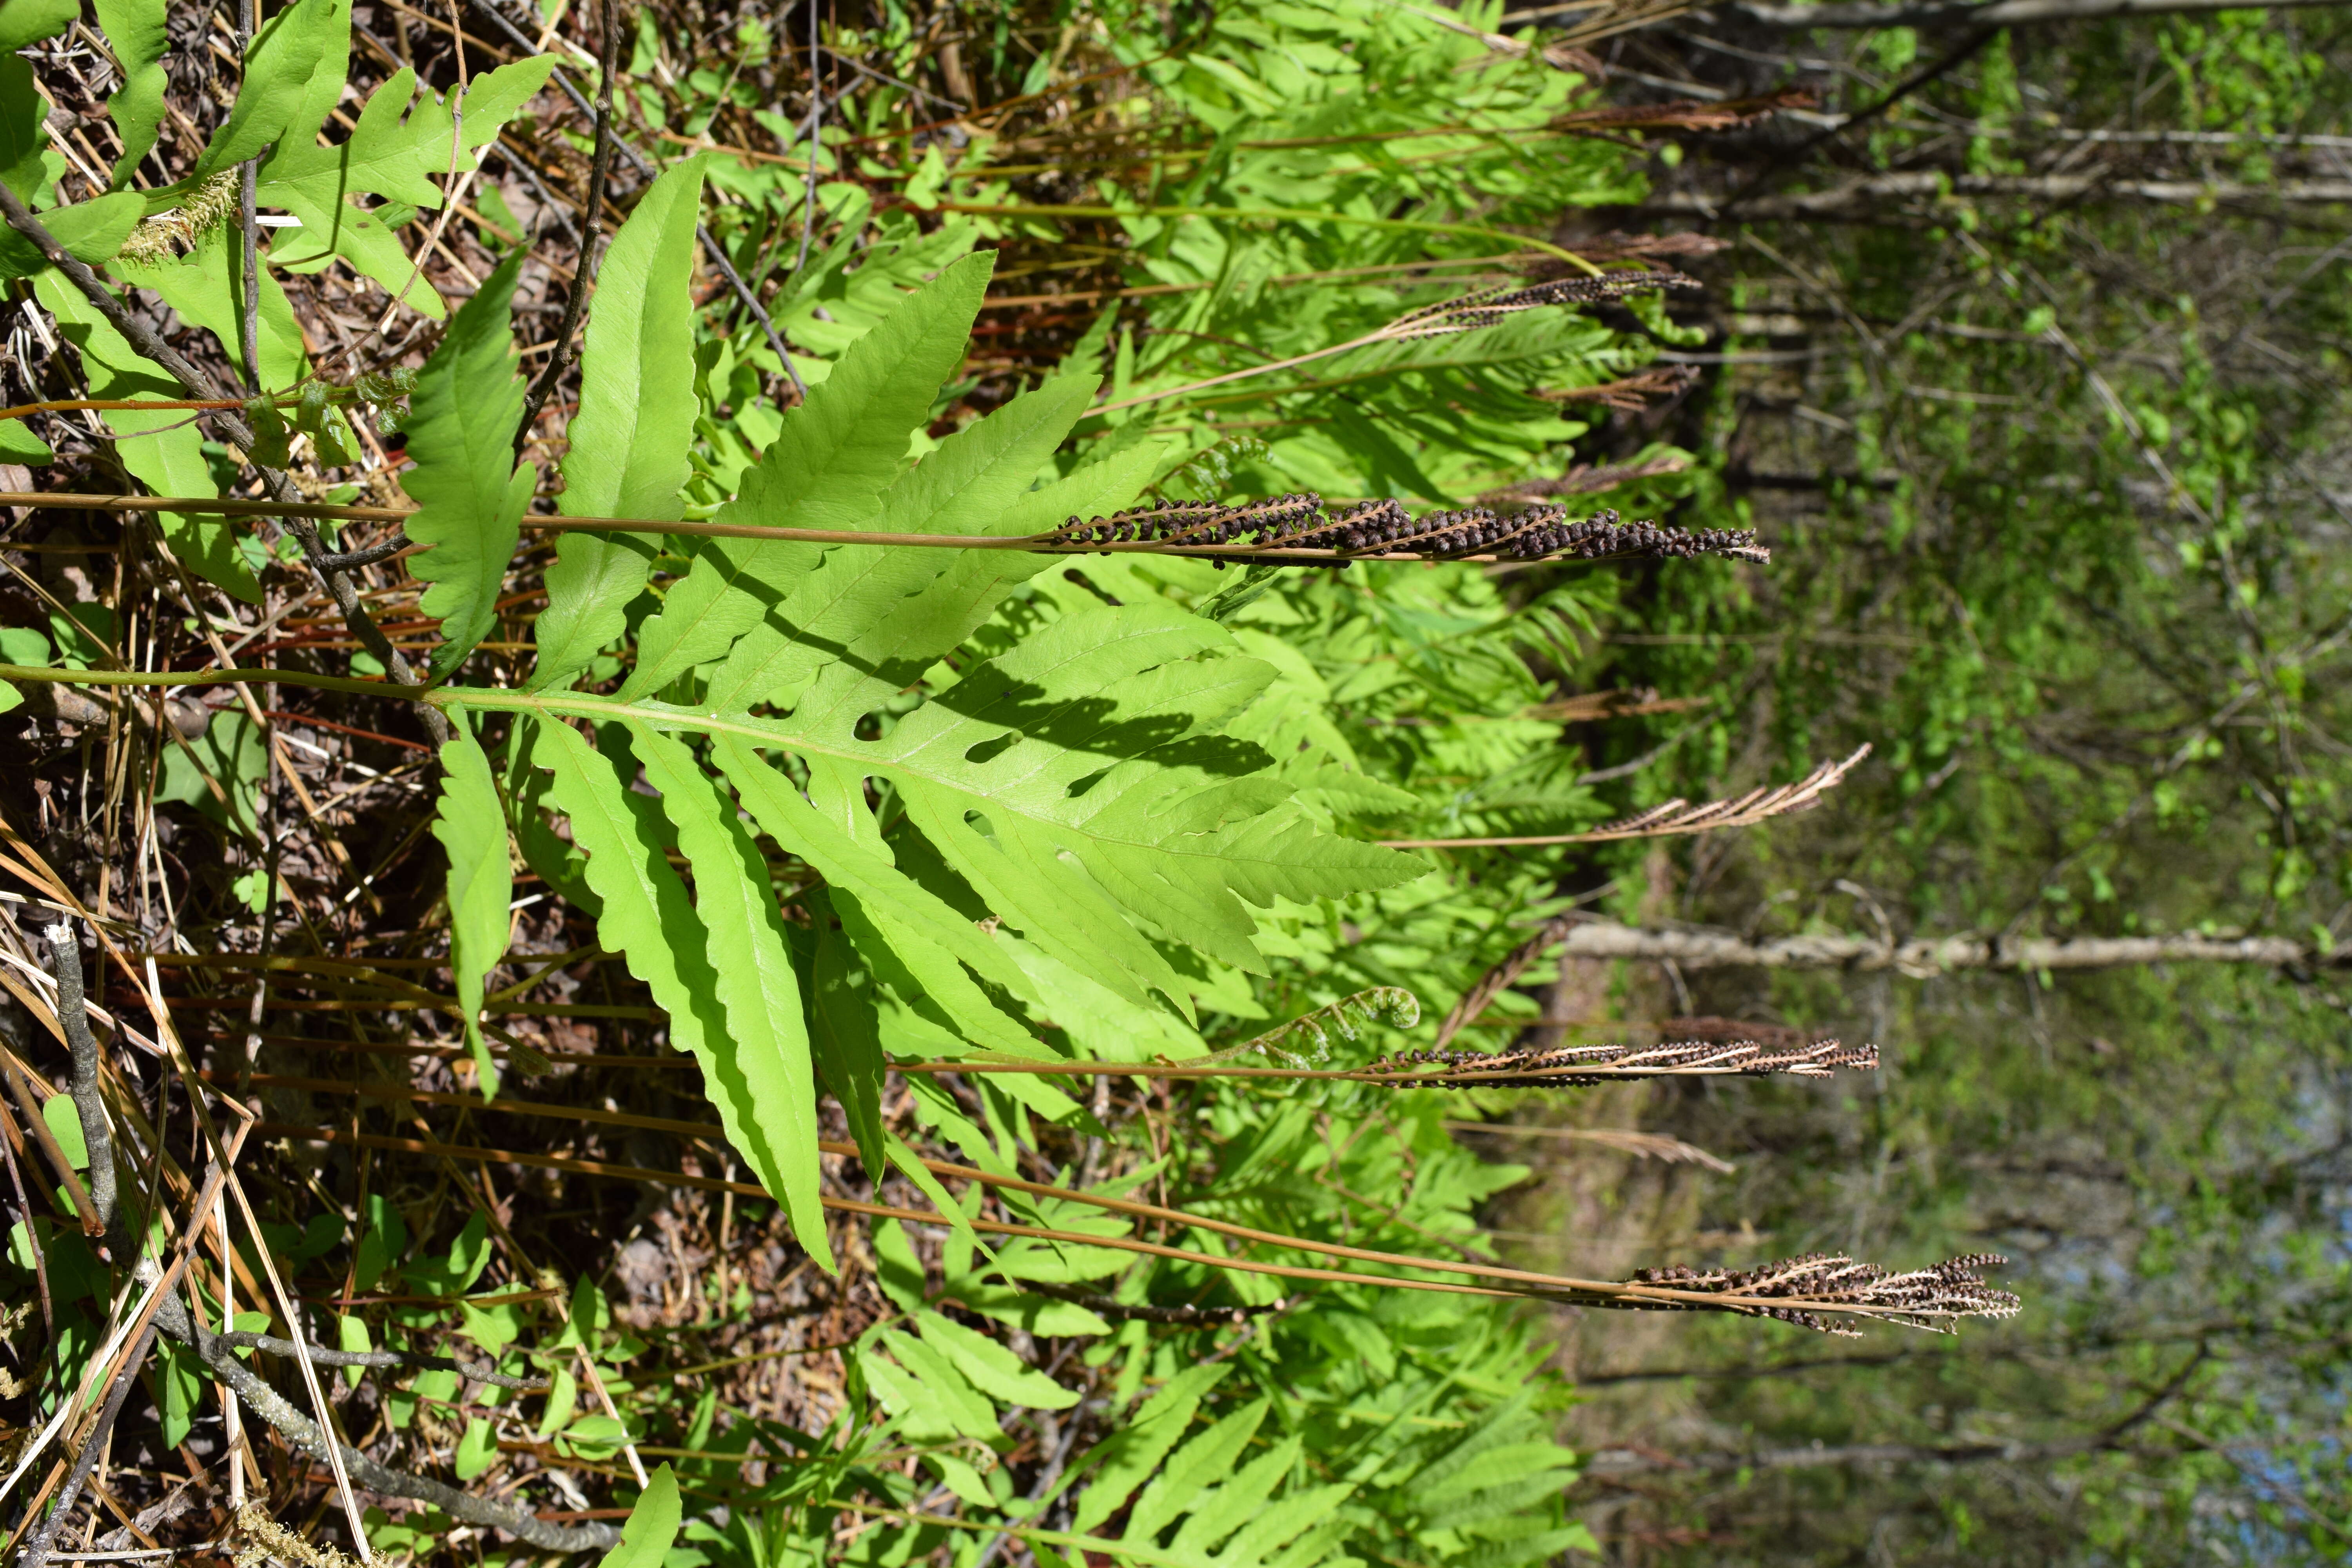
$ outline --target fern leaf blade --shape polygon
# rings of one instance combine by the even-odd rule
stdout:
[[[814,890],[806,899],[813,917],[818,923],[809,971],[811,1046],[825,1084],[842,1108],[868,1171],[877,1174],[887,1168],[887,1155],[881,1105],[887,1065],[879,1043],[873,995],[859,984],[865,978],[852,963],[847,939],[830,926],[830,900]]]
[[[593,311],[585,332],[579,408],[569,429],[562,508],[566,515],[676,520],[682,514],[694,416],[691,279],[703,167],[698,160],[668,170],[647,190],[615,237],[599,268]],[[539,658],[530,685],[537,689],[567,680],[623,632],[629,604],[646,588],[653,549],[651,537],[574,531],[562,535],[545,579],[549,600],[534,628]]]
[[[764,862],[732,807],[685,744],[640,722],[630,723],[635,747],[696,877],[696,910],[707,933],[708,954],[728,1026],[722,1036],[706,1037],[700,1053],[707,1088],[732,1142],[771,1193],[782,1201],[802,1245],[832,1269],[820,1199],[814,1083],[803,1004]]]
[[[781,433],[719,520],[810,528],[853,528],[871,515],[880,494],[897,476],[911,430],[921,421],[937,389],[960,361],[993,264],[993,252],[982,252],[957,262],[849,348],[824,383],[784,419]],[[667,597],[662,613],[640,627],[639,664],[622,693],[633,698],[661,689],[685,670],[719,655],[761,619],[761,586],[808,568],[823,553],[818,546],[713,541]]]
[[[1001,595],[1006,563],[960,559],[935,552],[850,546],[831,550],[819,568],[796,580],[772,616],[738,642],[709,689],[707,700],[723,710],[746,709],[818,679],[818,687],[800,702],[805,722],[854,725],[867,696],[905,687],[932,660],[961,641]],[[1093,391],[1092,377],[1061,377],[958,432],[883,493],[868,521],[877,531],[930,533],[992,533],[1082,412]],[[1040,560],[1013,570],[1025,576],[1045,563]]]
[[[1083,1456],[1068,1473],[1073,1477],[1093,1471],[1095,1478],[1079,1499],[1073,1516],[1072,1530],[1083,1535],[1110,1517],[1150,1476],[1187,1432],[1203,1397],[1232,1372],[1231,1364],[1206,1364],[1185,1369],[1142,1405],[1132,1421]]]
[[[870,900],[975,971],[1021,994],[1031,994],[1027,982],[1017,967],[972,924],[937,896],[897,869],[880,854],[862,847],[817,812],[780,772],[761,758],[751,743],[739,735],[721,735],[714,747],[714,755],[760,827],[788,851],[814,866],[830,885]]]
[[[422,614],[443,618],[443,642],[433,653],[434,674],[446,675],[488,633],[495,620],[497,600],[520,536],[520,521],[536,484],[536,469],[515,461],[513,444],[525,396],[509,321],[509,306],[524,251],[518,250],[498,268],[454,318],[447,334],[420,373],[406,431],[414,467],[404,478],[404,487],[420,509],[405,523],[411,540],[434,547],[411,562],[413,575],[432,584],[419,604]]]

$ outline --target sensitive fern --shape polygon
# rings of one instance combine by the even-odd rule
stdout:
[[[846,1106],[873,1106],[884,1059],[875,1045],[929,1020],[965,1045],[1039,1056],[1036,983],[1006,940],[1135,1004],[1192,1016],[1191,990],[1162,949],[1170,943],[1244,970],[1263,970],[1251,909],[1389,886],[1420,873],[1407,857],[1318,832],[1297,812],[1266,753],[1220,729],[1275,678],[1216,624],[1162,604],[1104,606],[1063,616],[883,726],[871,718],[963,642],[1043,558],[724,541],[699,557],[643,629],[639,666],[615,693],[453,689],[445,700],[547,734],[531,751],[586,858],[603,940],[656,990],[680,1043],[697,1053],[731,1139],[790,1209],[805,1245],[825,1257],[815,1205],[814,1082],[819,1074]],[[1020,531],[1043,507],[1127,500],[1148,470],[1139,463],[1100,463],[1030,488],[1093,391],[1078,377],[1048,384],[955,435],[909,469],[899,457],[968,331],[988,260],[961,262],[852,348],[786,426],[731,515],[973,534]],[[833,885],[815,932],[782,921],[770,868],[740,816]],[[637,592],[610,557],[577,576],[551,575],[549,617],[566,625]],[[501,524],[489,475],[472,511],[492,536]],[[419,414],[420,468],[450,442]],[[877,1122],[852,1110],[868,1154],[884,1153]],[[640,772],[657,793],[658,809],[629,788]],[[983,931],[940,900],[992,916]],[[463,343],[477,300],[451,333]],[[667,857],[684,857],[691,891]]]

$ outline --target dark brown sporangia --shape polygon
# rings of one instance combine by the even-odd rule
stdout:
[[[1788,1299],[1788,1308],[1749,1307],[1750,1311],[1822,1332],[1852,1334],[1807,1306],[1864,1308],[1873,1318],[1948,1333],[1949,1321],[1966,1317],[2003,1318],[2015,1315],[2022,1306],[2017,1294],[1988,1286],[1980,1271],[2007,1265],[2007,1258],[1991,1254],[1967,1255],[1916,1270],[1897,1272],[1858,1262],[1844,1255],[1816,1253],[1747,1269],[1694,1269],[1684,1266],[1637,1270],[1632,1283],[1723,1296]],[[1696,1303],[1633,1301],[1633,1310],[1705,1310]]]
[[[1743,1041],[1690,1041],[1648,1046],[1599,1045],[1496,1051],[1423,1050],[1381,1057],[1361,1070],[1406,1085],[1453,1082],[1488,1087],[1552,1087],[1595,1084],[1622,1079],[1697,1075],[1756,1075],[1783,1073],[1805,1077],[1826,1077],[1837,1069],[1875,1070],[1879,1058],[1876,1045],[1847,1046],[1836,1041],[1776,1046]]]
[[[1492,326],[1515,314],[1541,307],[1614,301],[1634,293],[1664,289],[1696,289],[1703,286],[1696,279],[1676,271],[1617,271],[1597,276],[1566,277],[1531,284],[1506,284],[1420,309],[1399,318],[1381,335],[1392,342],[1443,335]]]
[[[1307,491],[1241,505],[1168,500],[1089,521],[1074,517],[1039,542],[1049,548],[1076,551],[1107,544],[1159,545],[1178,552],[1196,549],[1220,562],[1342,565],[1355,558],[1437,561],[1461,559],[1518,561],[1689,558],[1707,554],[1765,563],[1770,558],[1751,530],[1684,530],[1648,521],[1624,522],[1614,510],[1579,519],[1556,504],[1538,503],[1505,516],[1482,506],[1412,515],[1396,500],[1364,500],[1327,515],[1320,496]],[[1230,547],[1253,544],[1283,553],[1257,554]]]

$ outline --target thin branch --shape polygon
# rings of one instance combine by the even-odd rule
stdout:
[[[818,154],[821,150],[822,114],[824,102],[819,58],[821,46],[818,0],[808,0],[807,14],[811,104],[804,216],[793,272],[796,277],[805,267],[813,240],[818,181]]]
[[[503,1530],[529,1544],[553,1552],[604,1551],[618,1543],[619,1531],[594,1521],[567,1527],[541,1520],[526,1506],[486,1500],[447,1485],[384,1466],[352,1446],[330,1438],[317,1423],[294,1406],[236,1355],[224,1336],[213,1335],[194,1323],[183,1305],[173,1299],[157,1319],[164,1333],[190,1346],[212,1372],[293,1446],[320,1460],[337,1454],[354,1482],[375,1492],[426,1502],[462,1522]]]
[[[321,556],[317,563],[325,570],[347,572],[387,561],[415,547],[404,537],[396,536],[392,540],[362,549]]]
[[[698,235],[710,258],[762,331],[797,394],[805,401],[807,390],[780,332],[771,317],[714,237],[703,226],[698,225]]]
[[[593,151],[583,209],[577,264],[555,340],[555,347],[537,382],[530,389],[514,438],[518,454],[528,440],[540,414],[562,376],[577,363],[576,338],[595,270],[595,247],[602,234],[605,192],[614,155],[613,100],[619,26],[612,0],[603,4],[599,89],[594,115]]]
[[[1761,195],[1779,174],[1830,139],[1880,118],[1908,96],[1929,85],[1972,58],[2000,33],[1998,25],[1988,26],[1980,24],[1944,56],[1909,76],[1871,105],[1778,153],[1724,204],[1718,216],[1727,217]]]
[[[305,1352],[315,1364],[341,1367],[447,1370],[457,1372],[470,1380],[520,1393],[546,1393],[551,1385],[502,1373],[490,1365],[431,1355],[390,1350],[359,1352],[333,1350],[307,1342],[299,1346],[290,1340],[257,1332],[236,1331],[214,1336],[218,1342],[238,1349],[252,1349],[284,1357],[295,1357]],[[268,1082],[267,1075],[256,1075],[255,1082]]]
[[[65,1031],[73,1063],[71,1092],[85,1139],[92,1207],[102,1229],[111,1225],[117,1203],[117,1184],[111,1127],[100,1095],[99,1048],[89,1026],[78,939],[68,920],[61,919],[42,932],[50,945],[58,989],[58,1014]]]
[[[260,284],[257,212],[257,157],[245,161],[239,167],[239,223],[242,251],[241,356],[248,390],[257,398],[266,393],[258,365],[258,345]]]
[[[107,1451],[109,1437],[132,1388],[137,1385],[136,1371],[144,1360],[157,1334],[157,1324],[151,1321],[141,1333],[117,1372],[106,1401],[89,1430],[49,1514],[29,1539],[19,1560],[25,1568],[45,1568],[51,1558],[56,1535],[71,1512],[99,1458]]]
[[[698,223],[697,233],[700,244],[739,299],[758,321],[797,392],[805,399],[807,390],[780,334],[769,315],[707,226]],[[528,56],[541,53],[537,44],[512,23],[491,0],[472,0],[473,7]],[[625,139],[614,132],[614,150],[648,180],[657,176],[662,171]],[[597,110],[561,68],[551,72],[549,83],[565,94],[583,115],[593,119]]]

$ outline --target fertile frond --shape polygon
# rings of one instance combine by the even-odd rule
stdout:
[[[1958,1318],[2011,1318],[2022,1309],[2019,1296],[1987,1285],[1980,1275],[1984,1269],[2004,1266],[2008,1258],[1993,1254],[1968,1255],[1918,1270],[1894,1272],[1836,1254],[1811,1254],[1751,1269],[1696,1270],[1683,1267],[1637,1271],[1634,1283],[1790,1304],[1739,1309],[1824,1332],[1853,1336],[1853,1331],[1839,1327],[1806,1308],[1832,1306],[1891,1322],[1945,1333]],[[1691,1310],[1679,1303],[1660,1307],[1636,1301],[1612,1303],[1635,1310]]]
[[[1759,788],[1735,798],[1692,805],[1677,798],[1562,842],[1592,842],[1695,833],[1754,825],[1777,816],[1808,809],[1818,804],[1823,793],[1840,784],[1850,771],[1871,753],[1873,744],[1865,742],[1843,760],[1821,764],[1801,780],[1782,785]]]
[[[1412,992],[1395,987],[1374,987],[1338,999],[1206,1059],[1223,1060],[1260,1053],[1288,1065],[1303,1067],[1327,1061],[1330,1052],[1329,1031],[1336,1030],[1344,1039],[1355,1040],[1358,1020],[1370,1024],[1385,1013],[1393,1027],[1411,1028],[1420,1021],[1419,1001]]]
[[[1085,552],[1092,549],[1205,556],[1214,561],[1272,564],[1347,564],[1350,560],[1518,562],[1721,556],[1764,563],[1770,559],[1749,529],[1686,531],[1653,522],[1625,523],[1614,510],[1572,521],[1565,508],[1539,503],[1506,518],[1485,507],[1430,511],[1416,518],[1392,499],[1360,502],[1327,517],[1319,496],[1306,492],[1244,505],[1170,501],[1085,521],[1074,515],[1061,529],[1029,542],[1054,552]]]
[[[1407,312],[1376,335],[1384,341],[1403,341],[1477,330],[1496,324],[1511,315],[1548,306],[1614,301],[1638,292],[1664,289],[1689,289],[1702,287],[1697,279],[1678,272],[1624,271],[1592,277],[1568,277],[1530,284],[1507,284],[1475,292]]]
[[[1867,742],[1842,761],[1821,764],[1802,779],[1786,784],[1759,788],[1737,797],[1693,805],[1679,797],[1585,832],[1565,835],[1386,840],[1393,847],[1539,847],[1591,843],[1689,834],[1756,825],[1770,818],[1805,810],[1818,804],[1823,793],[1836,786],[1873,749]]]
[[[1424,1050],[1381,1058],[1363,1069],[1368,1079],[1402,1086],[1558,1087],[1596,1084],[1621,1079],[1701,1076],[1755,1076],[1779,1073],[1824,1079],[1837,1069],[1874,1070],[1879,1063],[1876,1045],[1849,1047],[1832,1041],[1775,1048],[1751,1041],[1719,1043],[1691,1041],[1644,1047],[1601,1045],[1505,1050],[1496,1052]]]

